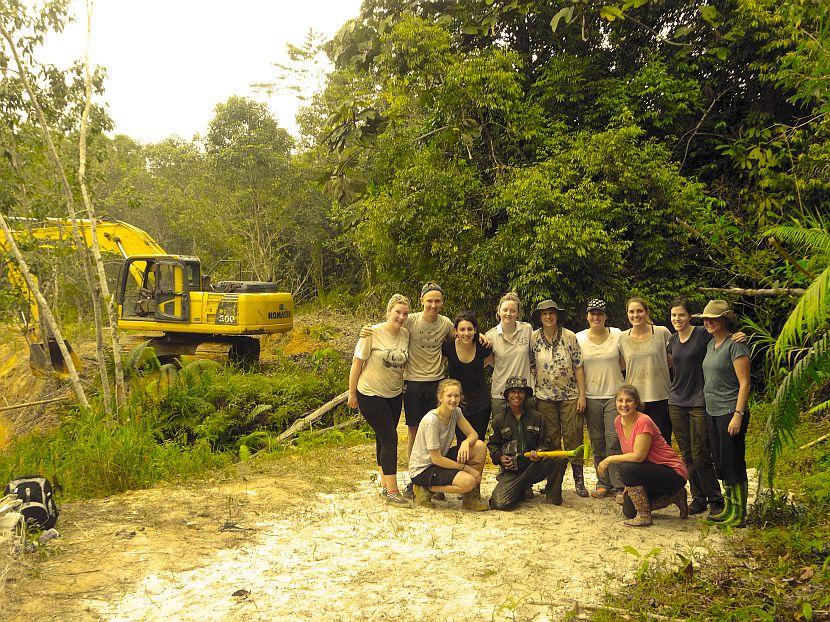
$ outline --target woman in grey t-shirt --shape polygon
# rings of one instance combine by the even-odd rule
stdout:
[[[745,456],[745,438],[749,420],[748,403],[751,384],[749,350],[745,344],[737,343],[730,338],[734,329],[735,315],[728,303],[722,300],[711,300],[702,313],[694,317],[703,318],[705,328],[712,337],[702,364],[704,377],[704,391],[711,446],[718,477],[723,480],[725,491],[725,509],[720,513],[707,518],[712,522],[740,527],[745,525],[748,483]]]

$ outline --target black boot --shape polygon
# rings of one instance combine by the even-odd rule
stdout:
[[[545,489],[545,503],[549,503],[555,505],[560,505],[563,503],[562,492],[562,485],[564,476],[567,466],[567,461],[563,459],[558,461],[554,469],[549,476],[547,482]]]
[[[581,465],[571,464],[576,493],[581,497],[589,497],[589,492],[585,486],[583,472],[583,466]]]

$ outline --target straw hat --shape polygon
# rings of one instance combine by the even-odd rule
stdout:
[[[708,302],[702,313],[693,315],[694,318],[703,319],[711,319],[723,317],[735,322],[736,317],[734,312],[728,302],[720,299],[715,299]]]

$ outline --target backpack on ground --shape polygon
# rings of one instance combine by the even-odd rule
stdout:
[[[52,529],[57,521],[59,513],[55,500],[52,486],[48,479],[34,475],[21,477],[13,480],[6,486],[5,493],[16,495],[22,502],[19,512],[24,516],[28,526],[43,530]]]

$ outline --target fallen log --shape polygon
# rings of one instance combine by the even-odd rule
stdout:
[[[347,401],[348,397],[348,392],[344,392],[303,418],[297,420],[282,433],[276,439],[281,442],[295,435],[308,427],[313,423],[320,419],[326,414],[330,412]]]
[[[363,420],[362,416],[358,415],[341,422],[337,424],[324,428],[319,429],[311,432],[308,434],[315,435],[322,434],[328,432],[336,430],[341,430],[358,424]]]
[[[49,399],[30,402],[7,406],[0,407],[0,411],[6,411],[40,405],[61,401],[69,399],[68,397],[58,397]]]
[[[726,293],[745,296],[752,296],[756,297],[765,296],[780,296],[785,295],[796,296],[800,296],[804,294],[806,290],[801,288],[777,288],[755,289],[749,289],[733,287],[731,288],[721,288],[701,287],[699,291],[710,293]]]

